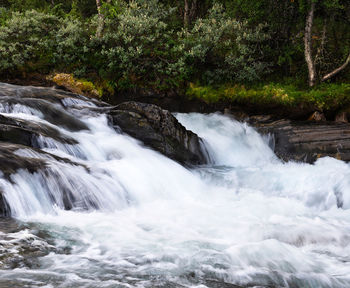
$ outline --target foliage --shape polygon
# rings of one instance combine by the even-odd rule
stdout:
[[[87,62],[89,51],[88,45],[90,35],[81,22],[75,19],[63,19],[57,16],[41,12],[34,10],[22,12],[16,12],[12,13],[12,17],[5,21],[4,25],[0,27],[0,70],[4,72],[14,73],[19,72],[29,72],[33,71],[40,72],[47,72],[54,68],[58,69],[63,68],[83,75],[86,71],[85,63]]]
[[[263,31],[265,25],[258,25],[254,28],[250,28],[247,21],[239,21],[229,17],[221,4],[214,4],[209,11],[208,16],[204,19],[198,18],[191,30],[183,30],[181,34],[185,53],[186,64],[194,67],[197,75],[202,73],[201,80],[205,83],[216,83],[232,81],[238,82],[247,81],[251,81],[259,79],[262,74],[267,71],[268,64],[262,61],[260,50],[263,42],[268,38],[268,34]]]
[[[74,73],[77,77],[83,77],[87,74],[90,60],[93,61],[93,59],[90,54],[91,54],[90,34],[88,27],[80,21],[76,19],[67,18],[67,19],[62,20],[61,25],[58,30],[54,37],[55,46],[54,59],[53,59],[56,69],[64,70],[68,72],[70,71]]]
[[[0,74],[8,76],[22,74],[33,71],[41,73],[66,72],[82,79],[88,79],[99,83],[109,91],[115,91],[137,87],[157,91],[174,89],[181,93],[189,82],[194,82],[203,87],[226,86],[230,87],[241,86],[257,87],[258,82],[278,82],[287,77],[293,79],[293,83],[306,83],[307,76],[304,57],[303,44],[305,18],[309,8],[309,0],[251,0],[187,0],[191,9],[189,25],[184,25],[184,0],[101,0],[102,6],[101,12],[104,26],[101,37],[96,37],[98,18],[95,0],[3,0],[0,4]],[[320,74],[328,73],[343,63],[350,52],[350,2],[346,0],[313,0],[316,4],[312,43],[316,67]],[[337,82],[350,82],[349,66],[330,81]],[[259,91],[265,95],[276,94],[275,98],[280,99],[277,88],[269,84],[265,90],[261,86]],[[285,88],[289,85],[282,85],[287,91],[292,104],[303,97]],[[314,101],[321,105],[324,98],[315,92]],[[322,87],[329,95],[340,94]],[[220,94],[210,91],[210,95]],[[292,90],[302,91],[298,88]]]
[[[96,48],[96,61],[99,68],[99,72],[102,77],[115,80],[119,86],[132,86],[145,84],[149,87],[156,87],[160,89],[171,86],[177,86],[180,80],[184,64],[177,60],[178,58],[176,44],[176,39],[173,39],[173,31],[169,30],[165,20],[174,10],[170,8],[166,9],[156,0],[149,1],[132,1],[123,9],[123,13],[108,13],[109,17],[105,21],[105,28],[102,38],[95,37],[93,41]]]
[[[61,20],[55,16],[31,10],[22,13],[18,12],[14,12],[11,18],[5,21],[5,25],[0,27],[0,63],[1,71],[20,71],[33,70],[46,71],[53,63],[53,55],[55,44],[54,38],[61,24]]]
[[[269,84],[247,88],[245,85],[236,85],[232,86],[228,85],[222,85],[217,87],[207,86],[198,86],[192,83],[187,90],[187,95],[191,98],[195,98],[200,99],[208,103],[225,102],[233,103],[268,104],[276,104],[284,106],[296,106],[306,104],[311,105],[318,109],[326,111],[331,110],[333,111],[338,109],[344,105],[350,105],[350,84],[323,84],[316,88],[308,90],[301,90],[292,85],[287,85],[271,83]]]

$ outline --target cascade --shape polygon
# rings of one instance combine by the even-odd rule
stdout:
[[[346,163],[329,157],[318,159],[314,165],[292,162],[284,163],[274,155],[269,137],[259,135],[252,127],[220,114],[175,114],[176,118],[188,129],[198,134],[204,141],[211,160],[210,164],[185,167],[144,145],[139,141],[111,127],[104,105],[84,97],[74,98],[62,95],[59,101],[51,96],[46,99],[39,97],[32,91],[29,96],[17,95],[0,95],[0,117],[6,117],[8,122],[27,123],[40,134],[35,134],[34,148],[26,145],[28,138],[20,137],[17,144],[1,144],[0,155],[6,149],[8,157],[1,158],[0,191],[12,218],[0,220],[0,287],[247,287],[350,287],[350,166]],[[26,131],[22,129],[19,135],[25,135]]]

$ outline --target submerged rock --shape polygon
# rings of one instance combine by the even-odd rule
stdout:
[[[39,268],[39,263],[38,258],[44,256],[53,251],[61,253],[61,250],[53,246],[54,240],[45,230],[31,229],[29,224],[28,225],[10,218],[0,218],[0,269],[31,268]],[[16,285],[14,286],[4,286],[7,287],[17,287]],[[2,284],[0,281],[0,286],[3,287]]]
[[[24,107],[28,110],[33,109],[38,111],[42,114],[42,118],[51,123],[55,125],[58,125],[71,131],[88,130],[88,127],[80,120],[65,111],[64,108],[47,100],[32,98],[19,98],[8,96],[0,96],[0,104],[5,112],[11,112],[16,109],[18,109],[18,105],[22,105]],[[0,91],[1,94],[1,88]]]
[[[269,117],[253,117],[248,121],[257,128],[260,133],[266,134],[271,133],[274,137],[274,149],[277,156],[286,161],[293,160],[312,163],[321,157],[329,156],[346,161],[350,161],[350,123],[319,122],[282,120],[273,120]]]
[[[201,138],[191,131],[185,129],[169,111],[162,109],[155,105],[136,102],[123,102],[109,112],[112,120],[113,126],[120,129],[124,132],[137,139],[141,140],[144,144],[177,161],[184,164],[206,164],[208,159],[206,150]]]
[[[0,220],[4,217],[6,218],[10,216],[10,208],[5,198],[4,193],[1,189],[0,192]]]

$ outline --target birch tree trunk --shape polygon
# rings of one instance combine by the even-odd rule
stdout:
[[[315,6],[315,2],[311,2],[310,9],[306,18],[305,30],[304,41],[304,49],[306,64],[307,62],[309,81],[309,86],[312,87],[316,84],[316,76],[315,65],[312,56],[312,29],[314,16]]]
[[[101,0],[96,0],[96,3],[98,15],[98,24],[96,32],[96,37],[100,38],[102,35],[102,34],[104,27],[104,17],[101,10],[102,7]]]

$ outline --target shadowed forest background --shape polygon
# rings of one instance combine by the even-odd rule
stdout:
[[[226,100],[235,103],[278,103],[285,106],[313,105],[315,109],[336,111],[350,103],[350,2],[346,0],[318,0],[314,1],[300,0],[255,0],[205,1],[187,0],[183,1],[139,0],[135,1],[111,0],[107,1],[80,0],[52,1],[38,0],[0,0],[0,78],[5,79],[30,77],[34,74],[47,75],[58,82],[63,81],[79,82],[83,90],[95,91],[97,96],[111,101],[119,92],[140,89],[162,93],[176,93],[191,98],[198,98],[208,103]]]

